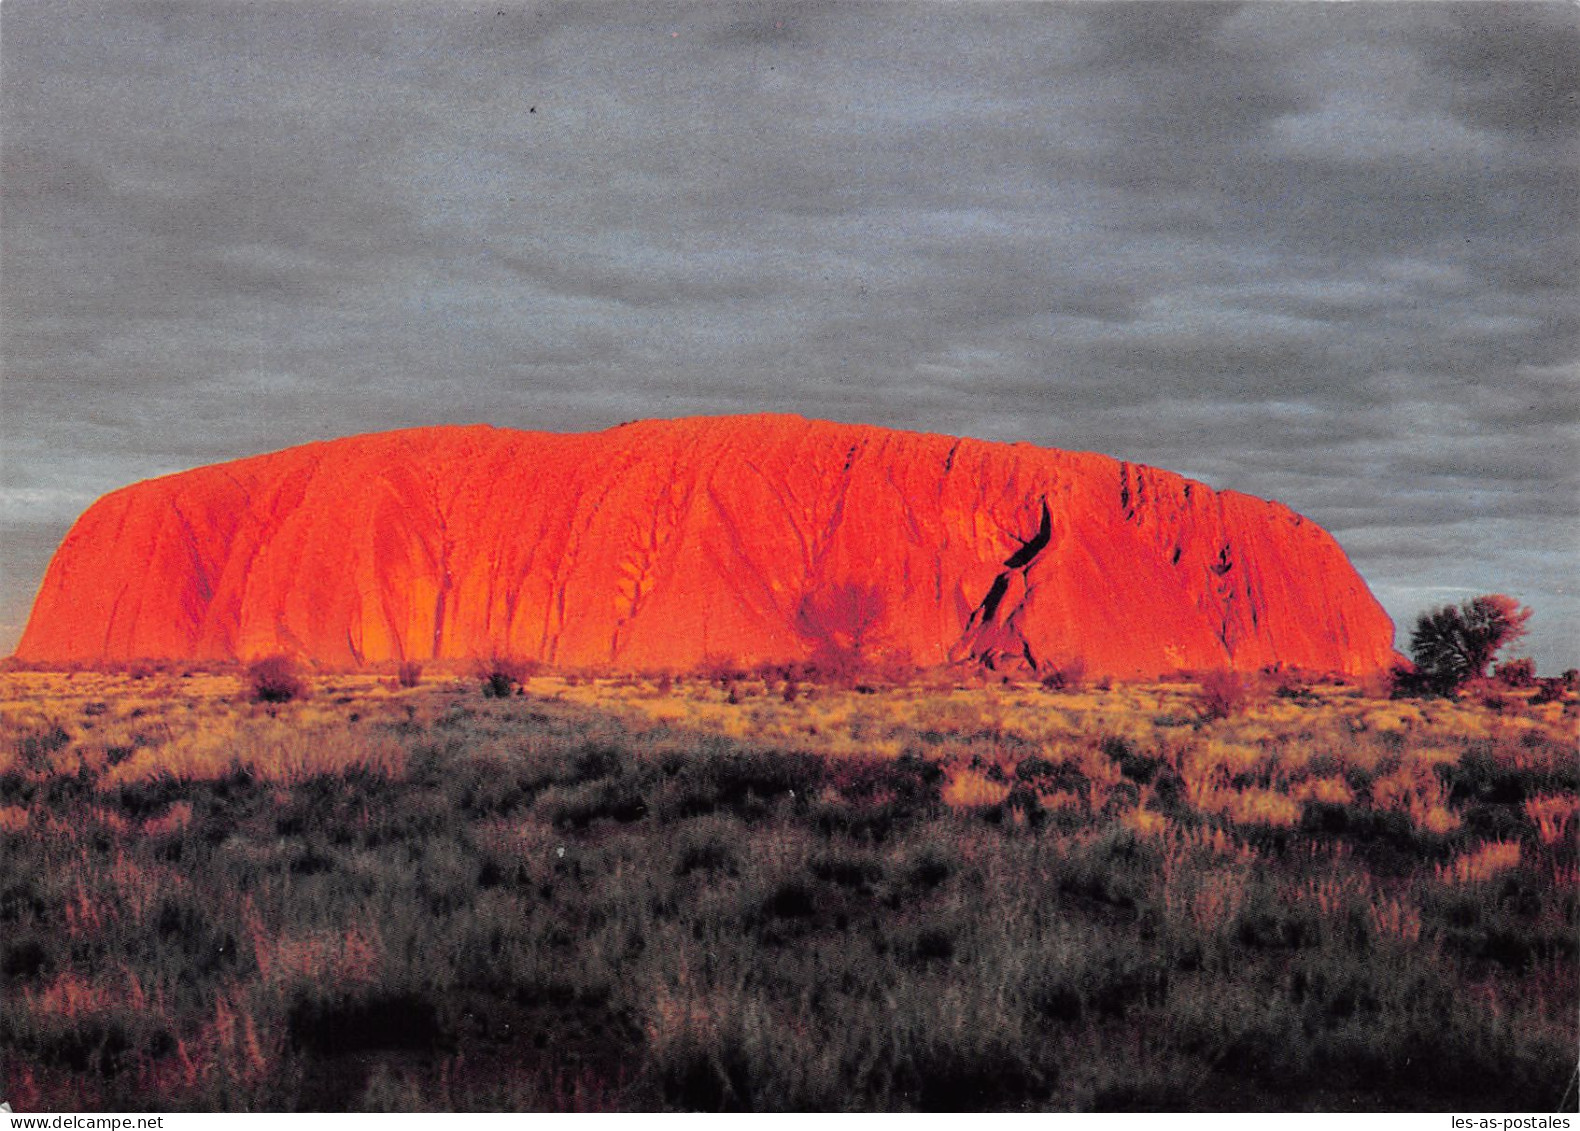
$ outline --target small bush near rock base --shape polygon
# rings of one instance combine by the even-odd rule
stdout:
[[[285,655],[276,655],[259,660],[250,666],[248,670],[250,697],[254,702],[275,703],[285,703],[301,698],[306,694],[306,684],[298,664],[293,658]]]
[[[536,662],[506,657],[495,657],[480,664],[478,674],[481,681],[484,696],[488,698],[507,698],[517,690],[523,682],[536,674],[539,666]]]
[[[1200,680],[1200,691],[1197,702],[1203,717],[1209,720],[1230,718],[1243,710],[1250,697],[1250,689],[1245,677],[1239,673],[1226,670],[1205,673]]]

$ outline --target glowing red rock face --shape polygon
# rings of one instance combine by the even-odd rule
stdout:
[[[247,659],[284,650],[335,667],[394,660],[509,655],[560,665],[679,670],[716,656],[747,664],[807,659],[832,649],[929,665],[968,657],[1057,667],[1079,659],[1091,675],[1148,676],[1184,669],[1287,667],[1355,674],[1390,665],[1394,627],[1329,534],[1284,507],[1104,456],[766,416],[643,422],[584,436],[531,433],[478,426],[408,430],[315,444],[132,485],[102,498],[79,519],[51,563],[17,654],[25,660],[102,662],[152,658]]]

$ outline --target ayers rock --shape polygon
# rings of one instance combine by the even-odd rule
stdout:
[[[1089,673],[1142,678],[1175,671],[1274,666],[1357,674],[1392,663],[1393,624],[1328,533],[1283,506],[1105,456],[767,415],[639,422],[592,434],[546,434],[480,426],[413,429],[317,443],[134,484],[99,499],[74,525],[50,565],[16,655],[27,662],[106,662],[140,659],[248,659],[285,651],[327,666],[510,655],[568,667],[683,670],[715,657],[750,664],[856,653],[929,665],[968,659],[1046,669],[1081,661]]]

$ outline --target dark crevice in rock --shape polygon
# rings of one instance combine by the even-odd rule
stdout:
[[[1037,533],[1029,540],[1025,541],[1020,549],[1004,562],[1005,566],[1011,569],[1023,568],[1029,565],[1051,540],[1051,516],[1045,498],[1042,503],[1040,525]]]
[[[1009,582],[1008,574],[1001,573],[994,581],[987,595],[978,610],[979,618],[978,622],[984,624],[992,623],[995,618],[1000,604],[1008,588]]]

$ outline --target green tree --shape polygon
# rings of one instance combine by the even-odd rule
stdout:
[[[1502,594],[1477,596],[1456,606],[1449,605],[1421,614],[1412,633],[1410,648],[1418,680],[1425,689],[1440,694],[1449,694],[1470,680],[1486,676],[1488,667],[1501,649],[1524,637],[1532,611],[1523,607],[1513,598]]]

